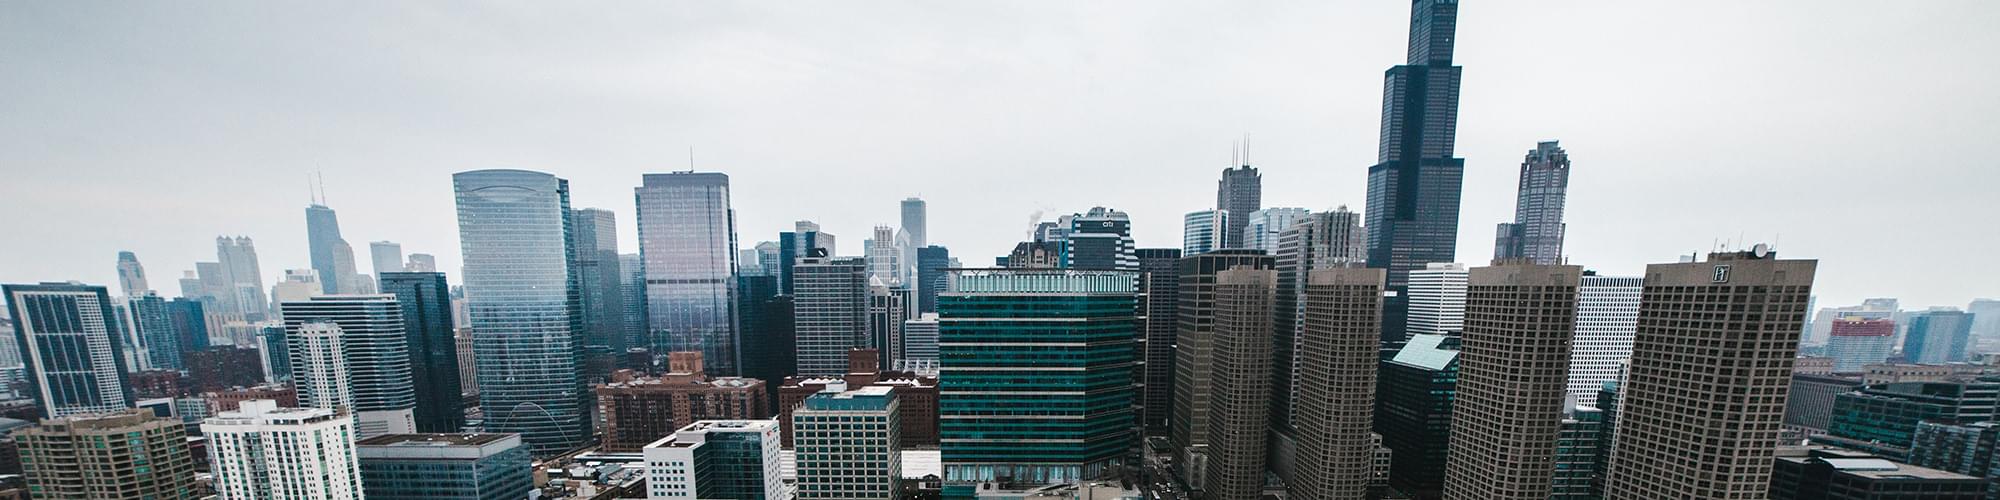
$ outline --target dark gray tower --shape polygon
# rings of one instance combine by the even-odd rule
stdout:
[[[1384,103],[1377,164],[1369,168],[1366,216],[1368,267],[1388,269],[1388,287],[1399,292],[1406,290],[1408,273],[1429,263],[1454,262],[1464,159],[1454,157],[1453,147],[1462,67],[1452,65],[1457,0],[1415,0],[1412,5],[1407,64],[1393,67],[1385,73]],[[1385,304],[1384,341],[1402,341],[1408,302],[1400,292]]]
[[[1561,263],[1563,242],[1566,226],[1563,220],[1570,163],[1565,152],[1556,141],[1539,142],[1536,149],[1529,151],[1521,166],[1514,223],[1499,223],[1496,238],[1494,259],[1526,259],[1535,265],[1556,265]]]
[[[1229,215],[1225,220],[1223,235],[1215,235],[1215,249],[1243,248],[1245,244],[1243,229],[1251,213],[1261,209],[1261,174],[1254,168],[1249,165],[1246,158],[1239,167],[1224,170],[1218,186],[1216,209],[1226,211]]]

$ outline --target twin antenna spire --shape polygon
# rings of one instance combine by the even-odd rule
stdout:
[[[1232,168],[1239,166],[1250,166],[1249,149],[1249,134],[1245,133],[1240,141],[1232,144],[1232,158],[1230,166]]]
[[[316,171],[307,175],[308,179],[309,198],[313,204],[318,205],[325,206],[326,200],[324,189],[323,172]]]

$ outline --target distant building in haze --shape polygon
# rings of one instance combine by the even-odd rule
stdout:
[[[1892,354],[1894,333],[1896,329],[1894,321],[1890,319],[1841,318],[1834,320],[1829,340],[1826,347],[1827,356],[1834,359],[1836,373],[1849,373],[1861,371],[1865,365],[1882,363]]]
[[[1515,218],[1514,222],[1498,224],[1494,260],[1523,259],[1535,264],[1554,265],[1562,263],[1563,240],[1566,229],[1563,219],[1570,166],[1566,153],[1555,141],[1543,141],[1528,153],[1520,168]]]
[[[1184,217],[1183,253],[1188,256],[1197,255],[1223,248],[1222,238],[1226,235],[1231,214],[1222,210],[1205,210],[1187,213]]]
[[[1278,249],[1281,236],[1286,229],[1307,217],[1310,212],[1304,208],[1267,208],[1252,212],[1245,218],[1241,248],[1257,249],[1274,254]]]
[[[401,272],[405,270],[404,257],[401,244],[389,241],[376,241],[370,243],[371,266],[378,279],[382,273]]]
[[[1909,317],[1909,327],[1904,339],[1903,357],[1914,363],[1929,364],[1968,361],[1968,348],[1971,343],[1971,330],[1975,319],[1973,315],[1954,309],[1922,311]]]
[[[588,357],[598,360],[603,365],[613,365],[603,360],[623,355],[630,346],[626,343],[628,326],[625,322],[625,295],[622,290],[623,270],[619,261],[615,214],[608,210],[588,208],[575,210],[573,214],[578,276],[579,306],[582,317],[584,342]],[[592,379],[600,380],[609,373],[589,373]]]
[[[1223,170],[1221,178],[1218,182],[1217,200],[1214,206],[1217,211],[1225,212],[1233,217],[1223,219],[1222,229],[1215,239],[1214,249],[1253,248],[1247,245],[1244,229],[1248,224],[1250,216],[1261,209],[1261,176],[1255,167],[1249,166],[1247,158],[1241,158],[1241,165]]]
[[[126,297],[135,297],[151,289],[148,283],[144,269],[132,251],[120,251],[118,255],[118,262],[117,267],[122,294]]]

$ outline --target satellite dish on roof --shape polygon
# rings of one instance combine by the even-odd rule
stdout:
[[[1762,243],[1760,243],[1752,246],[1751,252],[1754,257],[1761,259],[1770,257],[1771,253],[1769,245]]]

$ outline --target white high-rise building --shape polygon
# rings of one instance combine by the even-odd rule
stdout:
[[[301,322],[296,329],[286,335],[293,381],[300,404],[304,407],[336,409],[352,407],[354,399],[345,352],[343,333],[339,325],[331,321],[316,321]]]
[[[1242,247],[1263,250],[1268,254],[1274,254],[1278,249],[1281,234],[1294,223],[1302,220],[1309,214],[1309,210],[1304,208],[1265,208],[1250,213],[1243,227]]]
[[[1467,266],[1461,263],[1429,263],[1424,270],[1412,270],[1409,275],[1409,308],[1407,330],[1409,334],[1456,335],[1463,331],[1466,305],[1466,294],[1469,272]]]
[[[237,411],[225,412],[204,421],[201,428],[208,441],[208,453],[216,491],[222,500],[301,499],[329,500],[362,499],[363,492],[356,454],[353,419],[341,411],[319,408],[279,408],[274,400],[251,400],[242,402]]]
[[[903,358],[898,361],[924,361],[934,365],[938,359],[939,318],[937,313],[922,313],[918,318],[905,321],[903,332]]]
[[[1573,403],[1595,406],[1597,395],[1604,383],[1617,379],[1620,365],[1631,356],[1644,278],[1586,275],[1582,277],[1574,335],[1571,347],[1567,392]]]
[[[271,295],[274,306],[280,306],[284,303],[309,300],[310,298],[322,295],[324,288],[316,269],[287,269],[283,280],[273,286]],[[281,317],[281,307],[274,307],[274,315]]]
[[[1221,248],[1230,215],[1226,210],[1204,210],[1189,213],[1184,216],[1184,231],[1183,256],[1191,256],[1209,252]]]
[[[390,241],[376,241],[370,243],[371,264],[373,271],[379,278],[380,273],[391,272],[401,272],[405,270],[404,258],[401,245]]]
[[[865,257],[867,261],[868,275],[871,282],[877,281],[888,286],[894,286],[902,283],[902,273],[903,267],[901,263],[902,252],[899,247],[894,228],[887,226],[875,226],[873,238],[867,242]]]

